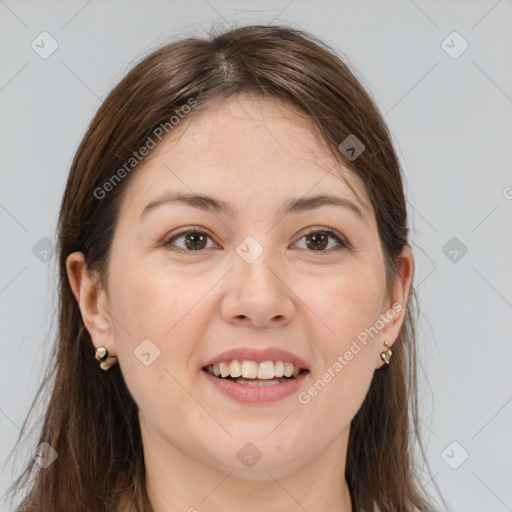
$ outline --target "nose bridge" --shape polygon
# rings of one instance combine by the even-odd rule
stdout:
[[[271,292],[276,293],[280,292],[280,281],[276,278],[274,269],[279,266],[276,251],[270,247],[268,243],[264,246],[264,239],[270,238],[262,235],[250,236],[246,237],[236,248],[235,266],[237,277],[240,281],[241,288],[250,293],[250,287],[257,289],[263,288],[266,292]],[[244,283],[249,286],[243,286]]]
[[[232,273],[233,285],[230,294],[225,299],[223,310],[224,314],[230,319],[242,317],[250,319],[255,325],[262,326],[274,319],[290,319],[293,311],[293,304],[284,279],[280,275],[280,259],[276,251],[269,247],[265,247],[257,239],[257,235],[247,237],[236,246],[233,261],[234,268]],[[268,238],[261,235],[258,239]]]

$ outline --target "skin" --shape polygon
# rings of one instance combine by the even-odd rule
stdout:
[[[183,120],[129,178],[113,240],[106,288],[86,268],[82,253],[72,253],[66,261],[69,279],[94,346],[104,346],[117,357],[129,389],[138,406],[147,474],[147,487],[155,512],[188,511],[351,511],[351,501],[344,475],[350,422],[361,406],[375,372],[384,364],[379,354],[396,340],[405,315],[403,306],[357,354],[308,404],[301,404],[294,395],[272,404],[244,405],[223,396],[202,376],[201,367],[215,355],[237,346],[265,347],[276,346],[294,353],[307,362],[311,372],[301,391],[307,390],[348,349],[361,331],[373,325],[396,304],[406,305],[413,269],[412,251],[406,245],[400,257],[400,273],[390,290],[386,289],[384,260],[375,218],[364,184],[354,173],[335,160],[308,119],[277,100],[237,96],[217,103]],[[140,218],[146,205],[166,192],[200,193],[231,202],[239,210],[236,217],[199,210],[187,205],[169,204],[153,208]],[[282,216],[277,213],[287,199],[326,193],[349,199],[364,212],[364,220],[345,208],[334,205]],[[158,244],[183,228],[192,226],[210,236],[201,250],[186,249],[187,236],[174,239],[174,247],[189,252],[180,254]],[[353,246],[349,251],[331,237],[325,254],[319,254],[305,235],[309,228],[332,228]],[[235,250],[248,235],[254,238],[264,251],[253,263],[246,262]],[[161,354],[147,367],[133,353],[143,339],[151,339]],[[236,454],[247,442],[252,442],[263,455],[256,465],[247,469]],[[340,173],[350,182],[361,202],[340,177]]]

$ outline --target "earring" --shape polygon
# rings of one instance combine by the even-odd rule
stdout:
[[[390,349],[387,341],[385,341],[384,344],[387,348],[388,349],[380,353],[382,359],[384,360],[385,364],[389,364],[390,363],[390,359],[392,355],[392,350]]]
[[[102,346],[95,349],[95,358],[100,361],[100,365],[99,365],[101,369],[106,371],[110,369],[117,361],[117,356],[110,356],[106,347]],[[107,362],[107,359],[116,359],[110,363]]]

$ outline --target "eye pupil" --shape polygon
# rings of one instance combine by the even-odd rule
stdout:
[[[328,236],[322,233],[318,234],[307,235],[306,238],[307,242],[312,241],[313,241],[313,249],[316,250],[324,250],[325,248],[328,244]],[[321,247],[318,246],[321,245]]]
[[[186,245],[188,249],[195,250],[199,250],[204,248],[206,237],[199,233],[188,233],[185,238],[186,240]],[[203,245],[200,247],[195,246],[194,244],[201,243],[202,241]],[[191,240],[191,243],[189,243],[189,240]]]

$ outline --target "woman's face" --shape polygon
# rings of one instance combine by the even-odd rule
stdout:
[[[128,387],[138,406],[144,444],[158,454],[175,452],[219,468],[245,470],[251,468],[289,471],[312,461],[329,448],[337,459],[344,454],[351,421],[361,406],[375,370],[381,366],[385,340],[393,344],[401,327],[412,267],[410,252],[405,251],[405,277],[388,293],[386,289],[384,261],[374,214],[362,180],[331,157],[307,118],[272,100],[238,96],[218,103],[181,121],[131,176],[124,195],[109,261],[108,292],[100,294],[107,310],[108,328],[100,332],[90,329],[95,346],[105,345],[117,356]],[[283,365],[258,364],[268,360],[294,363],[307,371],[296,380],[267,386],[242,384],[208,374],[203,367],[220,360],[241,362],[249,378],[256,367],[266,379]],[[179,194],[212,198],[176,201],[169,199]],[[339,176],[340,172],[352,183],[360,201]],[[253,350],[245,353],[221,355],[237,349]],[[237,373],[235,363],[223,367]],[[311,201],[315,195],[333,198]]]

